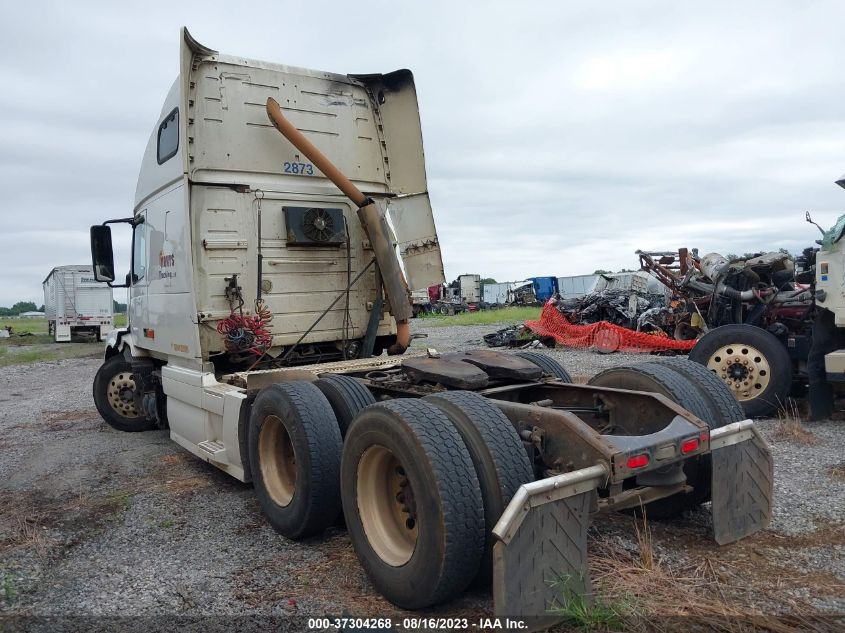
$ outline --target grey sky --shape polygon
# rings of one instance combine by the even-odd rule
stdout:
[[[22,299],[42,303],[41,282],[54,265],[89,262],[87,234],[90,224],[130,214],[141,156],[165,95],[178,71],[178,28],[184,24],[200,42],[225,53],[344,73],[383,72],[404,67],[414,70],[420,102],[430,190],[449,280],[466,271],[506,280],[546,274],[565,275],[636,266],[636,248],[667,250],[686,246],[725,253],[785,247],[796,253],[819,236],[802,218],[807,208],[826,227],[845,209],[845,192],[832,184],[845,170],[844,3],[836,2],[681,3],[677,2],[458,3],[232,2],[191,3],[5,3],[0,30],[0,306]]]

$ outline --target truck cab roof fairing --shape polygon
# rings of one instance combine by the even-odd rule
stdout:
[[[158,160],[158,141],[159,129],[165,118],[179,106],[180,81],[178,77],[171,86],[162,106],[161,111],[151,133],[143,156],[136,187],[134,206],[135,213],[154,195],[184,176],[184,153],[185,141],[183,117],[181,115],[182,107],[178,118],[179,124],[179,141],[175,155],[160,164]]]
[[[170,90],[149,139],[139,176],[135,199],[136,214],[151,198],[183,178],[192,184],[239,185],[262,190],[331,195],[340,193],[317,169],[307,175],[285,172],[285,165],[301,165],[305,159],[270,124],[264,107],[269,96],[277,99],[288,118],[368,196],[390,198],[389,211],[397,241],[406,266],[408,280],[421,287],[443,282],[443,267],[428,194],[418,102],[412,73],[405,69],[386,74],[343,75],[220,54],[198,43],[183,27],[180,45],[180,74]],[[157,150],[159,126],[178,107],[179,144],[175,156],[159,164]]]

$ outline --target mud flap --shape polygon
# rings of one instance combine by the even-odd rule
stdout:
[[[731,543],[766,527],[771,520],[773,489],[773,461],[768,445],[751,420],[743,420],[711,431],[710,441],[712,465],[712,515],[714,538],[719,545]]]
[[[601,464],[591,467],[530,483],[520,487],[493,530],[496,541],[493,551],[494,564],[493,587],[495,614],[501,618],[518,618],[527,624],[526,630],[539,630],[562,620],[556,611],[562,610],[570,600],[591,601],[591,587],[587,562],[587,531],[596,488],[606,485],[609,470]]]

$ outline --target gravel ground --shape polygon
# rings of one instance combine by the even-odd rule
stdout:
[[[179,448],[163,431],[134,434],[115,432],[100,420],[91,398],[91,383],[100,361],[88,358],[1,368],[0,380],[0,614],[148,615],[249,614],[322,614],[395,615],[401,613],[377,595],[358,564],[344,529],[332,529],[320,537],[296,544],[275,534],[262,518],[249,486],[238,482]],[[812,444],[779,439],[777,420],[761,420],[758,425],[772,445],[775,461],[775,518],[768,529],[738,543],[719,548],[709,539],[710,515],[706,508],[673,523],[652,523],[656,553],[671,570],[709,563],[724,595],[762,611],[845,613],[845,560],[845,459],[843,422],[806,423]],[[426,327],[413,346],[445,351],[482,345],[481,337],[498,326]],[[645,360],[644,355],[603,355],[587,351],[547,350],[575,376],[588,376],[613,365]],[[592,527],[592,547],[612,541],[627,549],[636,548],[628,518],[619,517]],[[486,592],[471,592],[428,614],[489,614],[492,608]]]

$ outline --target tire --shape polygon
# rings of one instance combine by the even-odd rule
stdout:
[[[728,387],[708,369],[695,362],[680,358],[664,358],[652,363],[667,367],[686,377],[704,400],[710,413],[708,417],[702,418],[712,430],[745,419],[744,412]],[[699,484],[691,494],[690,505],[695,506],[710,500],[712,481],[712,466],[710,454],[697,457],[700,473],[698,478]]]
[[[499,408],[481,395],[465,391],[450,391],[424,397],[423,401],[434,405],[448,417],[460,434],[472,460],[480,485],[485,517],[485,543],[484,554],[477,578],[477,584],[486,585],[491,582],[493,566],[492,550],[494,542],[492,530],[513,496],[521,485],[534,480],[533,467],[524,446],[512,424]]]
[[[93,396],[96,408],[107,424],[118,430],[128,432],[138,432],[150,430],[156,428],[155,420],[148,419],[144,411],[139,409],[134,399],[135,381],[130,364],[122,354],[118,354],[107,359],[98,370],[93,381]]]
[[[439,310],[441,315],[447,316],[449,313],[449,307],[444,305],[442,305]]]
[[[350,538],[359,560],[376,588],[393,604],[405,609],[422,609],[454,597],[466,588],[477,574],[484,550],[484,513],[480,487],[471,458],[460,435],[446,415],[430,403],[412,399],[397,399],[370,406],[359,414],[350,427],[344,444],[341,468],[341,496]]]
[[[712,430],[744,419],[745,415],[741,406],[729,388],[711,371],[697,363],[684,358],[672,357],[667,357],[653,361],[657,364],[666,366],[683,375],[693,384],[700,394],[707,402],[711,411],[711,416],[705,419]]]
[[[784,345],[772,334],[758,327],[746,325],[726,325],[711,330],[698,341],[689,354],[689,359],[708,368],[729,387],[740,404],[746,417],[766,417],[772,415],[785,404],[792,382],[792,362]],[[750,381],[741,380],[747,377]]]
[[[319,389],[309,382],[292,381],[270,385],[259,392],[252,406],[249,423],[248,454],[255,491],[260,507],[274,529],[287,538],[298,539],[317,534],[335,522],[340,512],[339,471],[342,442],[339,427],[328,401]]]
[[[710,415],[710,407],[691,381],[681,374],[668,367],[653,363],[646,363],[634,366],[621,366],[605,370],[588,380],[590,385],[659,393],[669,398],[696,416],[711,424],[707,419]],[[645,507],[649,518],[668,519],[676,516],[699,505],[709,496],[711,483],[710,478],[709,460],[694,458],[685,460],[683,469],[688,483],[695,489],[691,494],[681,493],[649,503]]]
[[[342,437],[345,437],[348,428],[355,416],[363,409],[376,402],[371,392],[358,381],[348,376],[337,374],[325,374],[313,383],[323,394],[328,401],[337,419]]]
[[[571,376],[559,362],[548,356],[535,352],[526,351],[516,352],[517,356],[527,360],[542,369],[544,373],[550,375],[563,381],[569,383],[573,382]]]

